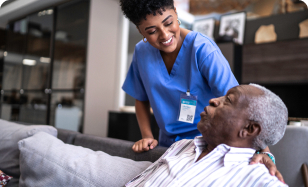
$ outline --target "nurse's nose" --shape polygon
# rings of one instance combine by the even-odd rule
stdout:
[[[209,104],[212,106],[217,107],[220,105],[220,99],[218,98],[214,98],[209,100]]]
[[[167,30],[163,28],[162,30],[161,28],[160,37],[162,40],[168,40],[169,39],[168,36],[168,31]]]

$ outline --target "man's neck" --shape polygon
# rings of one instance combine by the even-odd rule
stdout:
[[[207,145],[206,147],[202,152],[196,161],[197,162],[200,160],[214,149],[210,150]]]

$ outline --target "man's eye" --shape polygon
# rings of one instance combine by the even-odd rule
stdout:
[[[226,97],[228,102],[232,103],[231,102],[231,99],[228,97]]]

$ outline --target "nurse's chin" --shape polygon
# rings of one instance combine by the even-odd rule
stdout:
[[[172,45],[170,46],[163,46],[162,49],[160,49],[161,52],[169,54],[169,53],[173,53],[176,49],[176,46]]]

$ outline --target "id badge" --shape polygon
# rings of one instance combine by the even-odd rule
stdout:
[[[180,121],[188,123],[193,123],[194,121],[196,108],[197,102],[197,96],[194,96],[190,94],[189,89],[185,94],[181,94],[180,101],[180,105],[178,121]]]

